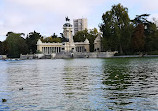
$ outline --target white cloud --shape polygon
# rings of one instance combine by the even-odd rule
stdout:
[[[0,21],[0,35],[5,35],[8,31],[19,32],[29,33],[29,32],[34,30],[38,31],[43,35],[48,35],[46,36],[53,34],[54,32],[58,34],[58,36],[61,31],[62,33],[62,26],[65,20],[65,16],[69,16],[71,20],[72,19],[77,18],[86,17],[93,11],[92,9],[105,1],[105,0],[57,0],[6,0],[5,3],[4,7],[2,10],[4,11],[0,11],[0,15],[4,18],[2,18],[4,26]]]
[[[128,8],[130,13],[129,14],[133,15],[134,18],[136,14],[151,13],[153,17],[154,16],[158,17],[157,14],[158,6],[157,8],[158,0],[105,0],[6,0],[2,2],[4,2],[4,6],[2,8],[0,5],[0,37],[1,35],[5,36],[8,31],[21,32],[28,33],[35,30],[39,32],[43,35],[49,36],[55,32],[59,35],[60,32],[62,32],[62,25],[64,24],[65,20],[65,16],[69,16],[70,18],[71,19],[84,17],[88,18],[88,26],[92,28],[97,27],[99,23],[101,20],[101,15],[106,11],[111,9],[107,9],[108,6],[108,8],[115,4],[119,3],[119,2],[124,6]],[[1,6],[1,2],[0,0],[0,4]]]
[[[157,3],[158,5],[158,0],[141,0],[140,4],[142,4],[144,9],[150,10],[153,11],[158,10]]]
[[[55,13],[59,15],[60,14],[68,14],[72,16],[73,15],[84,15],[84,16],[90,12],[93,7],[106,1],[107,0],[7,0],[7,1],[12,3],[15,4],[21,5],[26,8],[30,9],[30,8],[34,10],[47,11]]]

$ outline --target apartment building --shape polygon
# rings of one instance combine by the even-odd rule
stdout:
[[[75,34],[79,31],[80,31],[84,30],[88,28],[87,23],[87,19],[86,18],[83,18],[79,19],[75,19],[73,20],[74,34]]]

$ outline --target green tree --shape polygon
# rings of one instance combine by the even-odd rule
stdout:
[[[6,40],[2,42],[0,42],[0,55],[6,55],[8,50],[8,46],[7,45]]]
[[[144,45],[145,49],[145,53],[146,52],[158,51],[158,43],[157,45],[158,41],[158,30],[155,23],[151,23],[149,24],[148,25],[146,30],[145,28],[146,33],[145,31],[145,47]]]
[[[30,32],[27,36],[26,40],[27,46],[28,44],[29,53],[34,53],[32,54],[36,53],[37,49],[37,45],[36,45],[38,40],[42,38],[43,37],[39,34],[41,33],[36,32],[35,30],[34,32]]]
[[[3,42],[0,41],[0,55],[4,54],[3,53]]]
[[[147,20],[147,16],[148,18],[149,14],[142,14],[140,15],[136,15],[136,18],[134,20],[130,20],[137,26],[139,24],[144,24],[144,26],[147,26],[150,22],[151,24],[151,22]]]
[[[44,42],[49,43],[47,42],[52,43],[61,43],[62,41],[61,37],[58,37],[55,33],[50,37],[43,38],[41,39],[43,43]]]
[[[52,43],[61,43],[62,42],[61,38],[57,37],[54,37],[50,36],[52,37],[47,37],[43,39],[41,39],[43,43],[44,42],[49,43],[47,42]]]
[[[104,46],[102,46],[104,50],[109,50],[113,51],[115,50],[119,51],[120,54],[126,53],[127,51],[130,47],[130,42],[132,30],[132,26],[130,22],[130,20],[128,14],[128,9],[124,7],[120,4],[116,5],[114,5],[111,10],[106,12],[106,13],[102,15],[102,19],[103,23],[100,24],[100,29],[103,34],[102,45]]]
[[[144,49],[144,43],[145,45],[144,36],[145,38],[144,31],[144,25],[143,24],[139,24],[137,25],[139,26],[135,27],[134,32],[132,38],[132,46],[134,50],[134,52],[142,52]]]
[[[73,39],[74,37],[74,42],[83,42],[87,39],[86,38],[89,40],[90,44],[90,52],[93,52],[94,50],[94,41],[96,38],[98,34],[98,32],[96,28],[93,29],[91,29],[88,33],[88,30],[86,29],[82,31],[78,31],[74,36]]]
[[[20,57],[20,54],[26,54],[28,49],[27,44],[25,42],[24,38],[22,36],[23,34],[22,33],[18,33],[8,32],[6,40],[7,48],[8,46],[8,52],[7,50],[8,57],[12,58],[16,58]]]
[[[53,38],[57,38],[58,36],[54,33],[51,37]]]
[[[90,46],[90,52],[94,52],[94,41],[97,37],[98,36],[98,32],[96,28],[92,29],[89,31],[89,32],[87,37],[85,37],[89,40]]]
[[[135,27],[132,40],[136,41],[135,42],[135,46],[133,46],[135,51],[139,51],[143,52],[141,51],[149,52],[158,50],[158,44],[157,46],[158,38],[158,31],[156,25],[156,23],[152,22],[147,20],[147,16],[148,18],[149,14],[143,14],[141,15],[137,15],[135,19],[133,20],[132,20],[134,24]]]
[[[74,42],[84,42],[88,35],[88,30],[86,29],[87,30],[79,31],[75,34],[73,38],[74,40]]]

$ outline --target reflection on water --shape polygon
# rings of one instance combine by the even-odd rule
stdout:
[[[19,61],[12,62],[6,61],[0,61],[0,100],[4,97],[8,101],[3,103],[0,101],[0,111],[1,110],[19,110],[29,111],[32,110],[52,110],[56,111],[71,110],[132,110],[158,110],[158,58],[124,58],[122,59],[118,58],[114,59],[87,59],[49,60],[41,60]],[[19,88],[23,88],[23,90],[19,90]]]

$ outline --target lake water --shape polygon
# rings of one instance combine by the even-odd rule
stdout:
[[[102,111],[109,110],[107,111],[118,110],[142,110],[140,111],[149,110],[158,110],[158,58],[113,58],[111,59],[71,59],[39,60],[35,60],[13,61],[0,61],[0,111],[30,111],[34,110],[39,111],[74,111],[93,110]],[[3,102],[1,101],[3,98],[7,99],[7,102]],[[23,90],[19,90],[19,88],[23,88]]]

